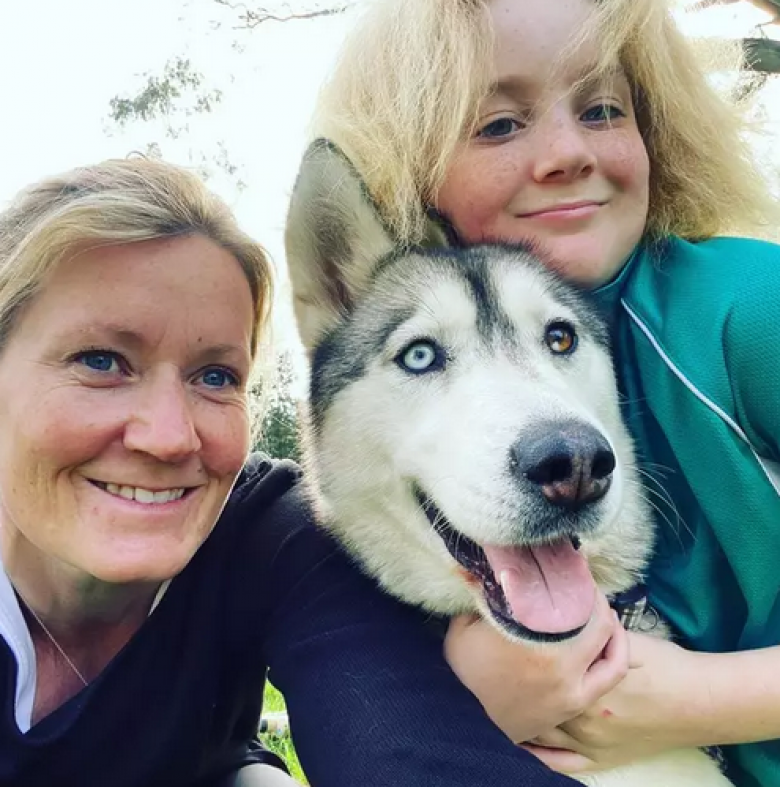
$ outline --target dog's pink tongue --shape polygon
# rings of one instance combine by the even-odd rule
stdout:
[[[484,552],[496,578],[502,586],[509,610],[514,620],[529,630],[542,633],[563,633],[583,627],[591,616],[595,601],[595,585],[585,559],[568,540],[556,544],[531,548],[483,546]]]

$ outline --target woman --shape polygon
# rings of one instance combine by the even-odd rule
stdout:
[[[259,746],[256,736],[267,666],[287,698],[300,757],[313,785],[568,785],[500,734],[447,668],[437,644],[414,614],[388,601],[356,572],[312,525],[294,464],[251,456],[247,388],[271,303],[271,270],[263,250],[238,228],[229,210],[191,174],[158,161],[131,159],[78,169],[29,187],[0,216],[0,554],[0,664],[4,713],[0,726],[0,784],[18,787],[106,785],[117,787],[248,785],[279,787],[293,784],[276,757]]]
[[[593,290],[613,320],[616,358],[628,419],[647,467],[648,492],[658,508],[659,545],[649,578],[650,601],[674,627],[684,647],[631,633],[629,675],[621,680],[624,663],[612,664],[615,688],[605,694],[589,672],[610,636],[626,637],[617,626],[573,649],[518,650],[479,623],[455,621],[446,643],[449,661],[504,729],[557,769],[573,772],[611,765],[677,746],[724,746],[731,778],[739,785],[780,785],[780,690],[774,677],[780,664],[780,623],[775,562],[780,546],[780,503],[774,463],[780,460],[780,365],[770,350],[780,338],[776,316],[780,303],[780,248],[752,240],[713,238],[734,228],[752,232],[776,220],[778,211],[746,147],[738,114],[714,92],[662,0],[455,0],[378,0],[348,40],[334,74],[323,90],[314,126],[315,136],[330,138],[353,159],[385,221],[403,243],[422,243],[431,213],[443,221],[455,242],[534,241],[562,276]]]

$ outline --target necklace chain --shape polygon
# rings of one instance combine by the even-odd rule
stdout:
[[[89,685],[83,674],[77,667],[72,660],[35,611],[16,588],[17,594],[27,609],[30,613],[72,671],[79,679],[85,688]]]

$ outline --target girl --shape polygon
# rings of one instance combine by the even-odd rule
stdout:
[[[775,348],[780,339],[780,248],[765,242],[719,236],[730,231],[756,231],[778,214],[746,146],[738,113],[715,93],[661,0],[378,0],[352,35],[321,97],[314,131],[338,144],[354,161],[386,222],[402,242],[421,243],[432,212],[445,222],[455,240],[467,245],[484,241],[534,241],[561,275],[592,290],[613,320],[615,358],[628,421],[646,463],[648,491],[658,510],[659,547],[648,577],[650,602],[675,629],[679,645],[612,627],[607,636],[630,637],[629,665],[614,663],[614,689],[595,686],[588,671],[607,643],[589,639],[581,649],[548,649],[528,655],[474,621],[455,621],[445,646],[453,667],[503,729],[558,770],[577,772],[680,746],[723,746],[729,775],[738,785],[780,785],[780,690],[774,677],[780,664],[780,609],[774,557],[780,552],[780,487],[774,464],[780,457],[780,369]]]

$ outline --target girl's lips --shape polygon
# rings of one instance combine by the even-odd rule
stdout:
[[[520,214],[519,218],[543,220],[546,219],[577,219],[591,216],[605,203],[593,202],[582,202],[556,206],[541,210]]]

